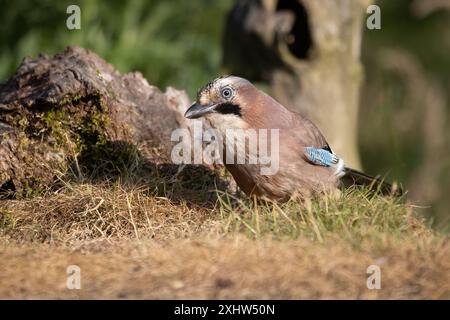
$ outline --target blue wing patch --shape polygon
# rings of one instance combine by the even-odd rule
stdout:
[[[306,147],[305,150],[305,155],[308,160],[309,161],[314,164],[328,167],[338,163],[339,159],[337,156],[330,152],[324,149],[311,147]]]

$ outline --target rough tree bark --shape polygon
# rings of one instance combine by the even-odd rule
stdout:
[[[93,53],[79,47],[69,47],[62,53],[50,58],[42,55],[34,60],[26,58],[11,79],[0,86],[0,190],[27,194],[52,182],[55,177],[55,171],[67,169],[71,161],[84,159],[87,166],[99,157],[113,157],[127,150],[127,146],[139,145],[139,150],[149,160],[156,164],[169,161],[171,147],[170,142],[170,135],[175,128],[184,125],[182,114],[189,104],[189,99],[185,92],[169,88],[164,92],[153,86],[149,85],[140,73],[120,74],[110,65]]]
[[[344,158],[349,165],[358,168],[360,164],[357,145],[357,124],[359,91],[362,78],[362,69],[360,61],[360,46],[362,37],[363,17],[370,0],[240,0],[229,15],[224,40],[224,67],[227,72],[244,76],[250,80],[268,82],[273,96],[288,108],[298,111],[307,116],[320,127],[335,152]]]

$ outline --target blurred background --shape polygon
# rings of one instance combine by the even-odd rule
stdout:
[[[450,38],[447,33],[450,28],[450,0],[381,0],[375,2],[381,9],[381,30],[362,29],[361,59],[364,70],[359,105],[357,136],[361,165],[368,173],[379,173],[399,182],[409,190],[409,197],[435,228],[448,231],[450,223],[450,95]],[[141,71],[149,82],[163,89],[168,86],[184,89],[194,99],[196,90],[208,81],[229,69],[224,68],[224,35],[229,14],[236,4],[235,0],[211,1],[207,0],[185,1],[181,0],[123,1],[58,1],[0,0],[0,83],[9,78],[26,55],[34,57],[40,53],[51,55],[63,50],[67,45],[78,45],[92,50],[116,67],[120,72]],[[75,3],[81,7],[81,30],[66,29],[67,7]],[[271,90],[263,78],[255,79],[263,89]]]

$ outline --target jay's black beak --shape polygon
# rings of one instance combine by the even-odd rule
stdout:
[[[189,119],[195,119],[205,115],[206,114],[213,112],[216,106],[215,104],[203,105],[194,102],[188,109],[185,113],[184,116]]]

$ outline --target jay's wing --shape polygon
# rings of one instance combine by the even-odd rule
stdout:
[[[303,135],[310,141],[305,141],[307,146],[310,146],[327,150],[333,153],[328,143],[325,138],[322,134],[317,126],[312,122],[309,119],[302,117],[301,122],[301,126],[303,130],[302,135]]]
[[[292,113],[295,120],[294,125],[290,129],[291,134],[296,135],[298,143],[304,147],[304,158],[311,163],[324,166],[331,166],[337,163],[339,159],[334,153],[323,135],[315,124],[308,119],[296,113]]]
[[[305,147],[304,150],[305,150],[304,155],[307,160],[313,164],[322,166],[329,167],[338,163],[339,162],[339,158],[334,154],[326,149],[321,148],[309,147]]]
[[[330,167],[334,168],[334,175],[339,178],[344,175],[344,161],[335,155],[324,137],[318,128],[309,120],[296,113],[295,116],[295,124],[288,130],[293,140],[289,141],[296,141],[296,142],[300,148],[301,155],[304,160],[314,165],[325,167]]]
[[[403,194],[402,189],[398,186],[392,185],[377,177],[373,177],[364,173],[345,166],[344,161],[336,156],[328,144],[326,140],[316,125],[309,120],[298,114],[294,113],[295,124],[292,129],[294,130],[298,140],[304,147],[303,153],[305,160],[315,165],[335,168],[334,175],[341,179],[344,186],[358,185],[362,185],[366,186],[370,189],[380,190],[384,194],[399,196]]]
[[[335,167],[334,175],[340,178],[345,175],[345,168],[344,161],[336,156],[329,148],[325,148],[305,147],[304,150],[304,156],[308,162],[313,163],[311,164],[327,167]]]

